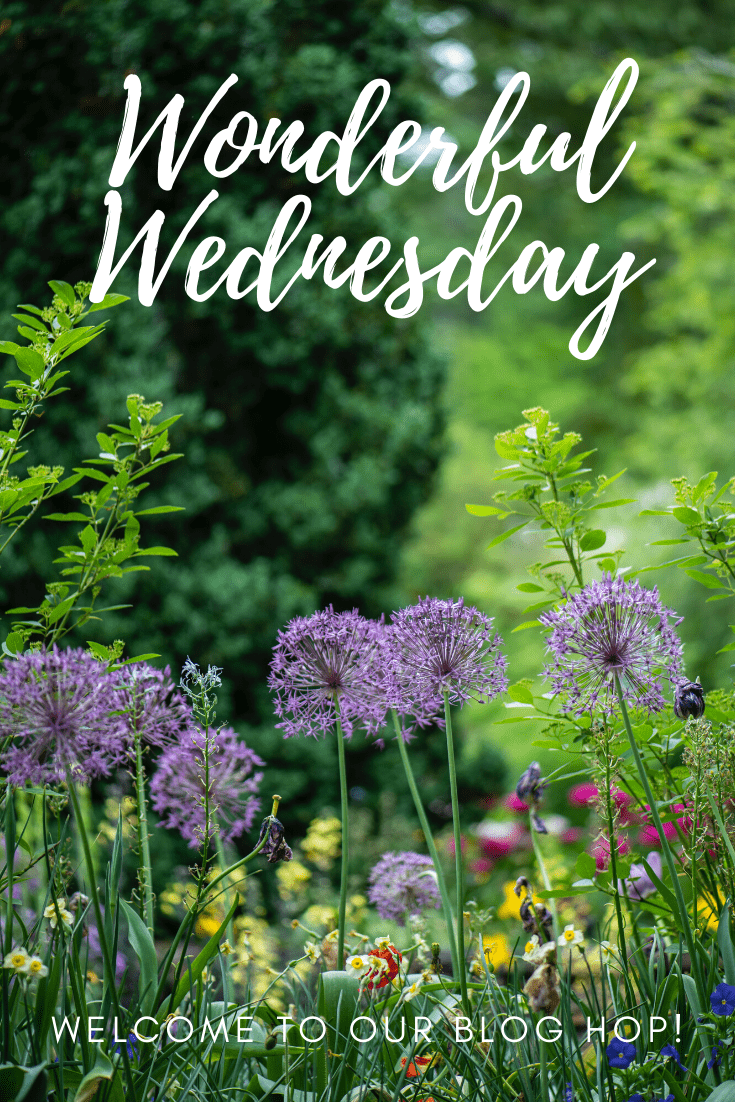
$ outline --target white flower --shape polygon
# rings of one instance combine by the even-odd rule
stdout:
[[[420,994],[423,983],[423,977],[409,986],[404,988],[401,997],[402,1001],[410,1001]]]
[[[361,975],[370,967],[370,959],[367,958],[360,955],[354,955],[347,958],[346,965],[346,970]]]
[[[573,924],[568,924],[565,928],[558,940],[558,945],[562,947],[571,947],[575,945],[581,945],[584,941],[584,937],[581,931],[576,930]]]
[[[44,965],[40,957],[35,956],[30,959],[27,971],[30,977],[42,978],[48,975],[49,970],[47,966]]]
[[[31,958],[24,948],[17,948],[5,956],[3,964],[3,968],[11,969],[17,974],[28,974],[31,962]]]
[[[45,909],[43,913],[43,917],[49,920],[52,929],[57,928],[59,917],[63,924],[69,927],[73,926],[74,916],[66,907],[64,902],[59,901],[56,905],[52,902]]]
[[[307,942],[304,946],[304,953],[311,963],[315,963],[319,958],[317,947],[313,942]]]
[[[533,935],[529,942],[526,943],[523,958],[526,961],[532,963],[538,963],[546,961],[550,954],[556,947],[556,943],[551,941],[540,945],[539,935]]]
[[[380,949],[391,945],[390,936],[382,936],[375,939],[375,943],[376,949],[380,950]]]

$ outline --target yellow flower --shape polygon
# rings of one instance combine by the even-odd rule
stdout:
[[[3,968],[11,969],[17,974],[28,974],[30,970],[31,958],[24,948],[17,948],[5,956],[3,964]]]
[[[323,929],[332,930],[336,926],[337,918],[337,913],[335,908],[331,906],[320,904],[312,904],[304,913],[301,917],[302,924],[306,927],[315,930]]]
[[[521,899],[515,895],[515,881],[510,881],[503,884],[504,901],[498,908],[496,914],[498,919],[520,919],[520,913]],[[533,900],[534,904],[543,902],[539,897],[534,895]]]
[[[220,945],[220,951],[223,955],[228,956],[232,954],[234,950],[228,939],[226,940]]]
[[[483,949],[487,962],[495,968],[508,965],[511,959],[511,947],[507,937],[503,934],[483,936]]]
[[[423,979],[420,979],[404,989],[401,996],[402,1001],[410,1001],[420,994],[423,983]]]
[[[339,819],[335,817],[329,818],[315,818],[310,824],[301,846],[302,851],[305,857],[322,871],[328,871],[336,858],[341,854],[341,824]]]
[[[697,926],[706,925],[707,929],[711,931],[716,930],[719,924],[719,911],[722,907],[722,898],[718,895],[719,909],[714,909],[711,903],[707,900],[697,900]]]
[[[276,869],[276,874],[279,894],[284,901],[288,901],[303,888],[311,878],[311,872],[297,860],[292,860],[288,862],[279,863]]]
[[[582,944],[584,940],[584,936],[580,931],[576,930],[573,924],[568,924],[564,929],[563,933],[558,939],[558,945],[562,947],[570,947]]]
[[[211,937],[218,932],[224,918],[224,914],[220,911],[206,909],[197,919],[195,925],[195,933],[198,938]]]
[[[45,909],[43,913],[43,917],[49,920],[52,929],[56,929],[60,917],[63,925],[71,927],[74,920],[73,916],[68,910],[63,901],[58,901],[57,907],[52,901]]]

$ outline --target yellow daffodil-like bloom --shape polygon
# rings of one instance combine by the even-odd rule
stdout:
[[[33,978],[42,978],[48,975],[49,968],[44,965],[40,957],[35,956],[30,959],[27,971],[29,976]]]
[[[74,918],[72,913],[66,907],[64,902],[60,901],[55,906],[52,901],[45,909],[43,913],[43,917],[49,920],[52,929],[56,929],[60,917],[63,926],[72,927]]]
[[[17,948],[5,956],[2,968],[11,969],[17,974],[29,974],[31,958],[24,948]]]
[[[571,947],[575,945],[579,945],[583,943],[584,937],[581,931],[576,930],[573,924],[568,924],[565,928],[558,940],[558,945],[562,947]]]
[[[423,984],[423,979],[419,979],[419,980],[404,988],[401,997],[402,1001],[410,1001],[420,994]]]
[[[354,955],[347,958],[346,967],[348,972],[354,972],[360,975],[370,967],[370,960],[360,955]]]
[[[307,942],[304,946],[304,953],[311,963],[316,963],[319,958],[319,953],[316,945],[312,942]]]

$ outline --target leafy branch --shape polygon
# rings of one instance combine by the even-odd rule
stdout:
[[[8,341],[0,342],[0,352],[12,355],[23,378],[8,380],[3,389],[14,391],[14,398],[0,398],[0,409],[12,411],[11,428],[0,432],[0,555],[45,501],[73,486],[82,477],[79,473],[64,479],[62,466],[28,466],[25,479],[12,473],[12,468],[28,454],[23,446],[33,431],[32,418],[40,417],[45,401],[69,389],[59,384],[69,371],[58,370],[59,364],[103,332],[106,323],[86,326],[79,325],[90,313],[115,306],[127,300],[127,296],[109,293],[101,303],[86,305],[91,284],[80,282],[74,287],[62,281],[52,281],[48,284],[54,292],[51,306],[43,308],[28,304],[19,306],[24,313],[12,315],[19,322],[18,333],[30,343],[23,345]]]
[[[534,522],[538,523],[540,532],[549,533],[543,544],[553,557],[529,567],[529,572],[537,581],[522,583],[516,587],[521,592],[545,595],[527,608],[525,612],[539,612],[584,586],[585,567],[594,561],[601,571],[616,571],[623,550],[600,552],[606,541],[606,531],[596,526],[598,510],[630,504],[634,499],[607,500],[605,494],[624,472],[608,477],[599,474],[595,480],[583,477],[592,471],[582,463],[595,451],[573,452],[581,442],[581,436],[573,431],[560,435],[559,426],[551,421],[549,413],[539,407],[523,411],[526,422],[514,429],[499,433],[495,438],[496,452],[509,464],[494,472],[493,481],[510,482],[516,489],[499,491],[493,495],[494,505],[466,505],[468,512],[477,516],[493,516],[500,520],[518,516],[522,521],[502,532],[489,543],[486,549],[493,548]],[[515,630],[538,623],[534,620],[520,626]]]

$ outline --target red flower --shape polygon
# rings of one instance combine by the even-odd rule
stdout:
[[[426,1072],[433,1062],[434,1056],[417,1056],[412,1063],[408,1063],[408,1068],[406,1074],[407,1078],[413,1078],[421,1076]],[[407,1057],[401,1057],[400,1064],[401,1068],[405,1068],[407,1061]],[[421,1101],[424,1102],[430,1102],[429,1098]]]
[[[403,955],[387,940],[379,939],[380,943],[377,948],[373,949],[370,953],[371,966],[365,977],[367,989],[382,988],[391,983],[398,974]]]

